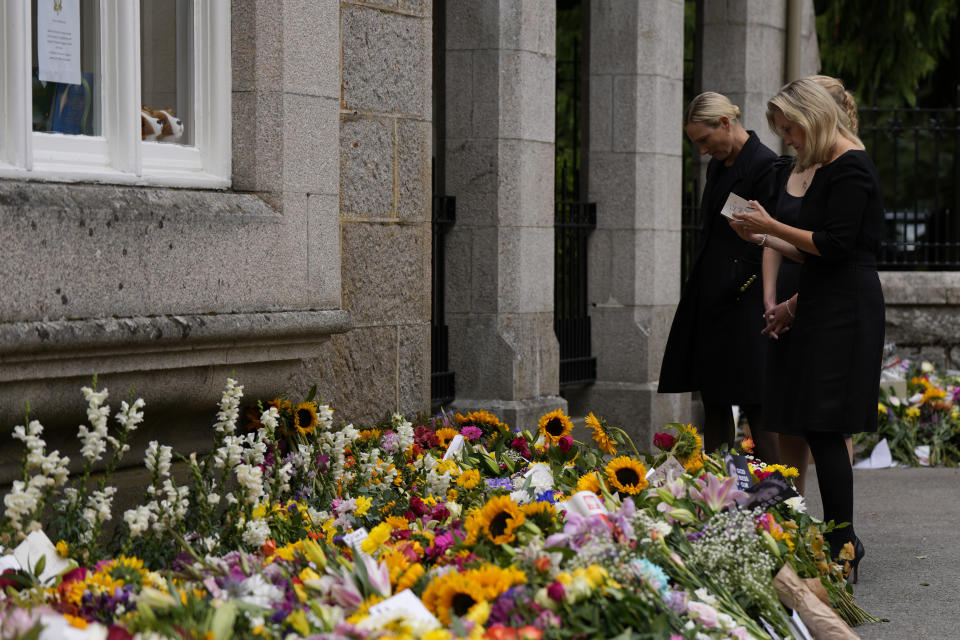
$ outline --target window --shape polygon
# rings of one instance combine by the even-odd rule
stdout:
[[[231,163],[230,152],[230,2],[226,0],[5,0],[0,5],[0,177],[197,187],[229,187]]]

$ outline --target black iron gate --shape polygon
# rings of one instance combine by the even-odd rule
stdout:
[[[432,200],[432,288],[431,333],[431,404],[435,409],[451,403],[455,397],[455,374],[449,368],[448,329],[444,321],[445,251],[445,234],[455,222],[455,198],[451,196],[434,196]]]
[[[583,96],[588,95],[587,86],[586,60],[582,54],[589,34],[588,12],[580,0],[562,0],[557,3],[556,122],[555,257],[555,304],[554,327],[559,342],[560,356],[559,381],[562,388],[596,381],[597,362],[591,351],[591,321],[588,311],[588,237],[596,225],[596,203],[585,202],[587,170],[582,150],[586,145],[588,120]]]

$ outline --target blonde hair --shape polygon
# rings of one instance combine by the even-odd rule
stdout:
[[[785,119],[794,123],[803,131],[805,138],[803,152],[799,155],[795,171],[801,171],[816,164],[823,164],[829,161],[832,148],[841,132],[859,147],[863,148],[862,141],[842,122],[843,118],[840,108],[828,90],[811,78],[802,78],[786,85],[772,98],[768,101],[766,116],[771,129],[780,134],[773,116],[779,112]]]
[[[732,122],[740,121],[740,108],[732,103],[725,95],[709,91],[700,94],[691,101],[685,112],[683,122],[684,127],[692,123],[703,123],[714,128],[720,125],[720,117],[726,117]]]
[[[841,114],[841,123],[849,129],[854,135],[858,135],[858,114],[856,102],[852,93],[845,89],[843,82],[839,79],[831,76],[823,75],[814,75],[809,77],[827,90],[840,108]]]

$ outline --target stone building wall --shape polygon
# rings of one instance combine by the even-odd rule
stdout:
[[[341,418],[357,421],[374,421],[395,410],[409,414],[430,409],[431,220],[432,6],[428,0],[398,0],[378,2],[340,1],[339,21],[341,37],[340,61],[339,168],[342,307],[353,317],[354,329],[324,344],[318,357],[304,360],[292,386],[303,389],[315,381],[325,400],[330,400]]]
[[[23,422],[25,403],[44,424],[49,444],[68,454],[76,449],[76,425],[84,420],[85,402],[79,390],[95,373],[116,407],[132,390],[147,401],[146,420],[127,459],[135,464],[146,441],[157,438],[185,452],[208,444],[218,399],[228,375],[244,384],[247,399],[268,398],[287,390],[299,398],[314,383],[343,419],[372,420],[389,411],[415,412],[429,407],[431,5],[429,1],[231,0],[232,121],[232,185],[224,191],[0,180],[0,237],[7,248],[0,259],[0,441],[0,481],[9,480],[20,448],[6,445],[13,425]]]
[[[960,272],[881,272],[880,276],[886,304],[886,343],[893,346],[893,353],[904,358],[929,360],[937,366],[940,371],[947,369],[960,370]]]

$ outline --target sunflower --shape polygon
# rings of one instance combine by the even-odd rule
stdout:
[[[544,501],[537,501],[520,507],[525,516],[545,532],[551,532],[557,527],[556,508],[550,502]]]
[[[499,496],[491,499],[482,507],[479,513],[479,517],[482,532],[495,544],[509,543],[515,540],[515,530],[523,524],[525,516],[516,503],[508,496]]]
[[[435,434],[439,440],[439,445],[444,448],[448,447],[451,440],[459,433],[456,429],[448,427],[444,427],[436,430]]]
[[[590,472],[580,477],[577,482],[577,492],[584,491],[590,491],[599,495],[601,492],[600,482],[596,472]]]
[[[633,495],[639,494],[649,484],[645,477],[647,472],[644,463],[626,456],[621,456],[611,461],[605,468],[607,480],[610,486],[622,493]]]
[[[468,615],[481,605],[492,601],[513,586],[524,583],[526,579],[525,573],[514,568],[502,568],[486,563],[480,567],[461,572],[451,571],[431,581],[423,591],[422,599],[427,608],[445,625],[450,626],[453,616],[463,617]]]
[[[294,426],[297,432],[301,435],[306,435],[312,433],[319,423],[318,414],[318,408],[315,402],[310,401],[300,403],[293,412],[294,422]]]
[[[564,413],[562,409],[557,409],[541,417],[538,423],[539,432],[550,444],[555,445],[564,437],[570,434],[573,428],[572,422]]]
[[[606,426],[604,421],[595,417],[591,411],[585,420],[585,426],[592,430],[592,436],[598,447],[605,453],[616,456],[616,447],[614,442],[607,433],[604,427]]]
[[[703,446],[702,439],[693,425],[683,425],[677,425],[677,434],[678,442],[676,443],[675,454],[679,461],[686,466],[688,462],[695,458],[700,456]]]

